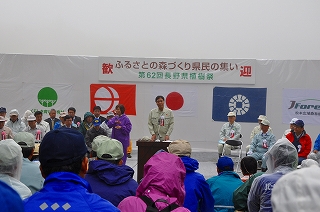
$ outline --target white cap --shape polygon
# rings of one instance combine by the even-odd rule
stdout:
[[[293,171],[285,175],[278,180],[274,186],[272,191],[271,200],[272,204],[272,208],[274,212],[284,212],[317,211],[320,207],[320,203],[319,199],[320,193],[320,183],[319,179],[320,173],[320,167],[312,165],[313,166]]]
[[[237,115],[233,112],[229,112],[227,115],[228,117],[231,116],[235,116]]]
[[[267,119],[267,117],[263,115],[259,115],[258,120],[262,120]]]
[[[263,119],[260,124],[268,126],[270,126],[270,122],[266,119]]]
[[[290,124],[294,124],[298,119],[297,118],[293,118],[290,122]]]
[[[10,116],[14,115],[18,116],[19,114],[18,110],[16,109],[12,109],[9,114],[10,114]]]
[[[0,116],[0,122],[5,122],[7,120],[2,116]]]
[[[27,121],[35,121],[36,119],[37,118],[33,115],[29,115],[31,116],[28,116]]]

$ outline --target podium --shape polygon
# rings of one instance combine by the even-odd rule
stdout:
[[[171,141],[156,142],[146,141],[142,141],[138,140],[137,142],[136,140],[136,145],[138,148],[138,161],[137,172],[138,170],[137,177],[137,182],[139,183],[142,178],[143,178],[144,166],[147,161],[159,150],[162,149],[166,151],[167,151],[167,148],[171,142]]]

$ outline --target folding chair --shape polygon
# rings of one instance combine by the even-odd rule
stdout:
[[[242,148],[243,142],[240,140],[226,140],[228,141],[224,142],[232,147],[234,147],[234,149],[231,149],[231,155],[226,155],[227,156],[231,158],[235,158],[235,161],[234,161],[236,165],[236,172],[240,172],[240,162],[242,158]],[[223,151],[223,155],[225,155],[225,152],[226,151]]]

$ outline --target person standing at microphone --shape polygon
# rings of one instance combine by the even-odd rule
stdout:
[[[157,96],[155,99],[156,105],[157,103],[158,108],[155,108],[150,111],[148,121],[148,125],[149,131],[151,135],[151,140],[154,141],[156,140],[165,141],[170,139],[170,136],[173,130],[174,124],[174,116],[172,110],[169,109],[164,107],[165,99],[163,96]]]

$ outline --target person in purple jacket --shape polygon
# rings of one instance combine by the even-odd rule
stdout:
[[[189,210],[183,207],[185,196],[185,192],[184,181],[186,174],[186,170],[184,165],[181,159],[176,155],[165,152],[157,153],[150,158],[144,166],[144,177],[141,181],[138,187],[136,192],[136,196],[131,196],[126,198],[119,203],[118,207],[121,212],[142,212],[146,211],[147,204],[139,197],[146,196],[152,200],[153,202],[157,201],[155,204],[159,211],[165,208],[170,204],[175,203],[180,206],[171,211],[176,212],[188,212]]]
[[[109,120],[107,124],[109,128],[112,128],[112,131],[111,138],[115,139],[121,142],[123,146],[124,157],[123,158],[123,162],[124,166],[126,164],[127,156],[127,149],[129,145],[130,139],[130,134],[132,127],[132,125],[129,119],[124,112],[125,112],[125,108],[123,104],[118,104],[115,109],[116,116]]]

